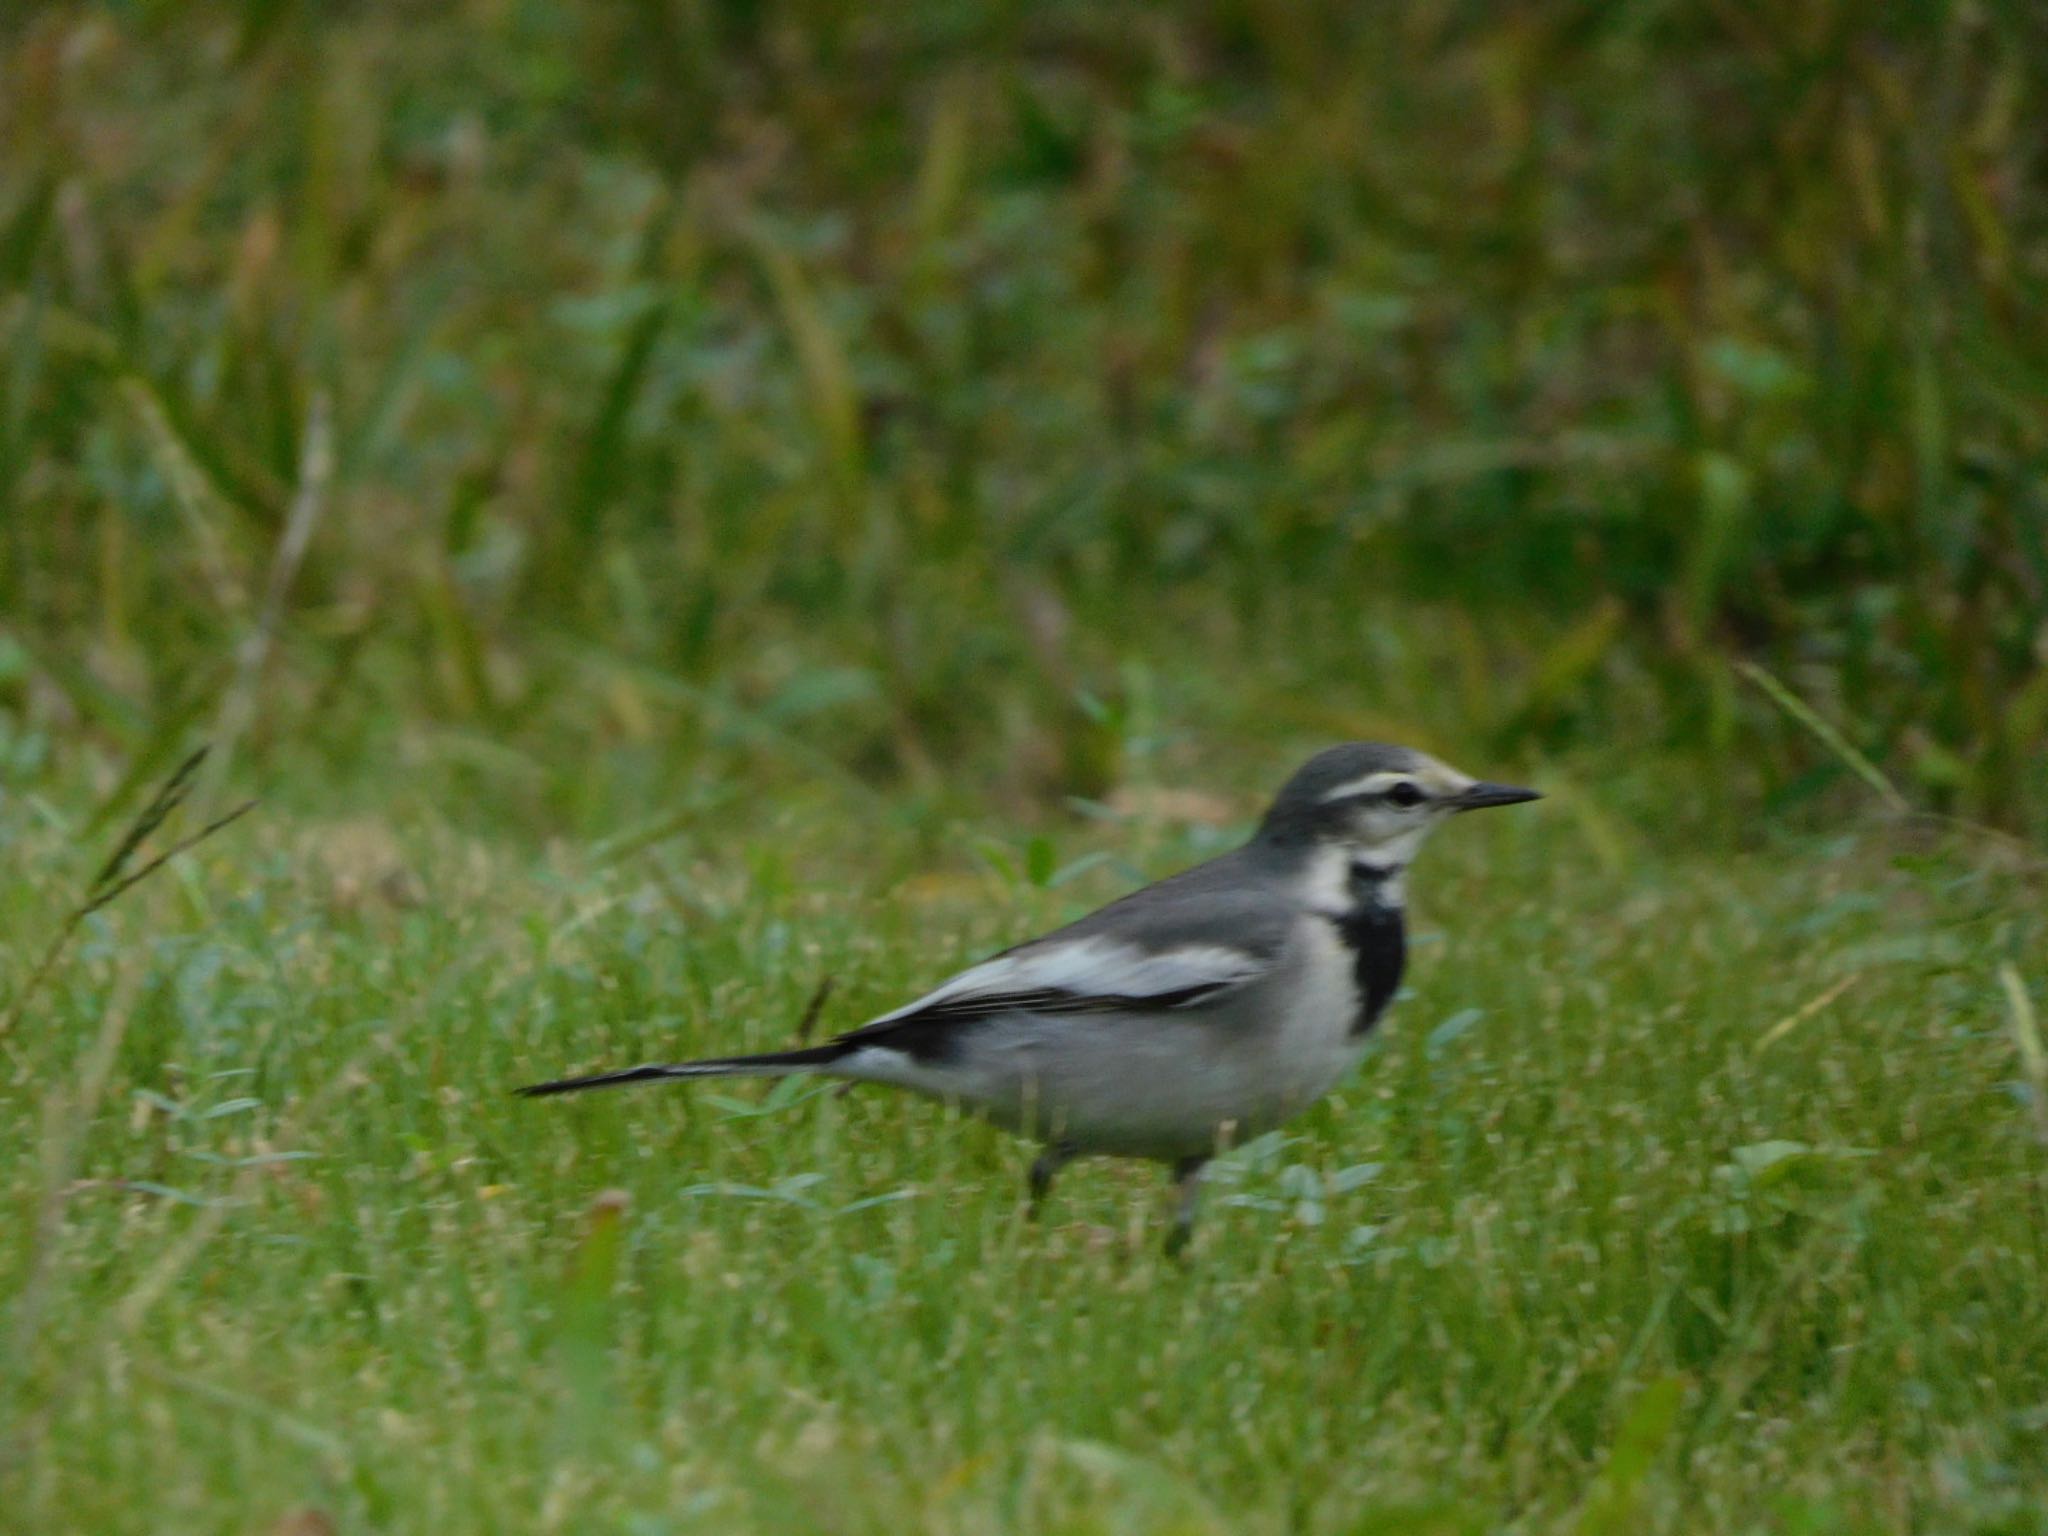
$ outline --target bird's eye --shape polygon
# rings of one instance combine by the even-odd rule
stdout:
[[[1426,797],[1420,787],[1412,781],[1399,781],[1385,791],[1385,799],[1394,805],[1405,808],[1419,805]]]

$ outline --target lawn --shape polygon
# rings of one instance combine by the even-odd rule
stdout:
[[[2048,1536],[2048,863],[2048,46],[2038,2],[1653,6],[1337,0],[844,5],[840,0],[44,0],[0,18],[0,1529],[27,1533],[1182,1532]],[[823,1027],[856,1025],[974,959],[1229,844],[1306,754],[1340,739],[1399,740],[1549,798],[1446,831],[1419,863],[1409,987],[1355,1081],[1221,1168],[1187,1262],[1164,1258],[1159,1170],[1087,1162],[1027,1221],[1023,1147],[936,1104],[803,1085],[703,1084],[526,1103],[512,1089],[573,1070],[787,1044],[828,981]],[[72,924],[149,795],[202,743],[212,755],[130,872],[249,799],[255,808]]]
[[[481,840],[434,818],[328,820],[260,809],[90,921],[55,983],[4,1042],[17,1100],[0,1152],[9,1205],[4,1277],[21,1310],[9,1357],[8,1520],[21,1531],[316,1531],[510,1531],[2039,1531],[2048,1490],[2048,1174],[2001,968],[2040,955],[2038,877],[1978,844],[1936,846],[1879,820],[1713,856],[1680,851],[1582,785],[1527,815],[1453,827],[1425,856],[1412,984],[1360,1076],[1291,1129],[1241,1150],[1218,1180],[1188,1263],[1162,1258],[1157,1170],[1093,1162],[1070,1171],[1040,1225],[1022,1215],[1020,1147],[933,1104],[800,1085],[637,1089],[573,1102],[516,1102],[508,1088],[569,1066],[779,1044],[828,976],[832,1021],[858,1021],[960,961],[1054,921],[1234,835],[1146,810],[1017,839],[994,814],[925,828],[771,805],[612,846]],[[82,875],[81,806],[27,806],[7,849],[6,932],[46,935]]]

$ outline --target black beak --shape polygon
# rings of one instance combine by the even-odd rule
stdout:
[[[1477,782],[1450,799],[1446,802],[1455,811],[1466,811],[1528,802],[1542,798],[1541,793],[1532,789],[1488,782]]]

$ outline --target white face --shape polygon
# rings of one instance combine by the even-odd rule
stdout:
[[[1336,837],[1356,861],[1384,866],[1406,865],[1429,832],[1457,809],[1456,799],[1477,781],[1445,764],[1418,754],[1410,767],[1378,771],[1332,789],[1323,796],[1323,804],[1342,816]]]

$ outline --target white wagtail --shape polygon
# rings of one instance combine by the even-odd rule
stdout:
[[[1323,1096],[1363,1055],[1368,1034],[1394,995],[1403,974],[1405,873],[1423,840],[1449,814],[1539,799],[1537,791],[1478,781],[1424,754],[1397,746],[1356,742],[1320,752],[1287,781],[1248,843],[965,970],[924,996],[818,1047],[632,1068],[521,1088],[532,1097],[655,1079],[810,1074],[898,1086],[956,1103],[1044,1145],[1028,1176],[1034,1209],[1065,1162],[1090,1153],[1155,1159],[1170,1163],[1179,1191],[1168,1249],[1178,1251],[1190,1233],[1203,1166],[1225,1146],[1270,1129]]]

